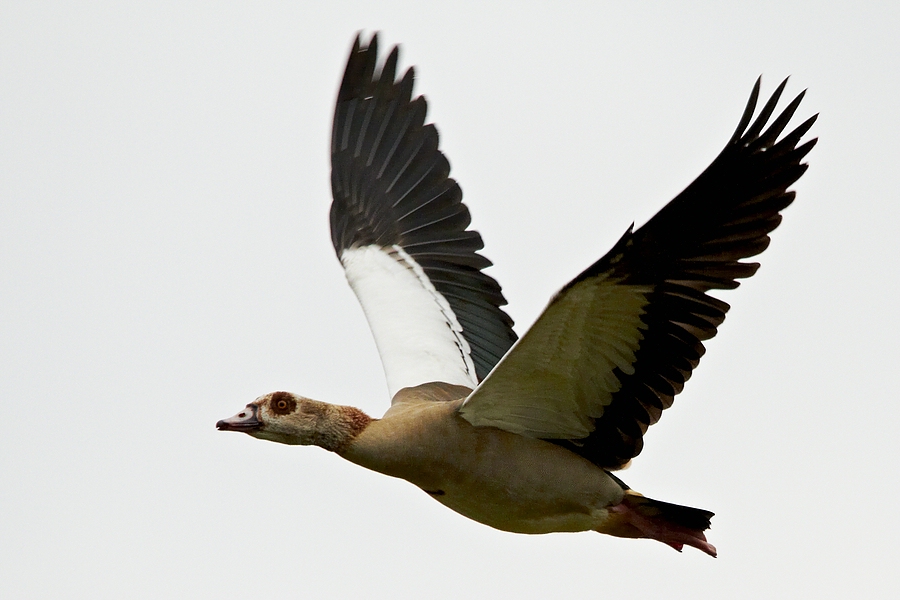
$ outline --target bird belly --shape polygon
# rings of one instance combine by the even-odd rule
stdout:
[[[530,440],[549,446],[548,452],[536,454],[532,451],[519,459],[505,451],[501,466],[496,465],[491,452],[484,453],[461,469],[447,469],[443,464],[433,478],[443,484],[436,489],[422,488],[432,497],[449,508],[471,519],[500,530],[521,533],[575,532],[595,529],[608,519],[607,507],[620,503],[623,491],[604,471],[568,451],[538,440]]]
[[[440,496],[432,495],[437,501],[458,513],[473,520],[496,529],[515,533],[538,534],[556,532],[577,532],[595,529],[608,519],[608,510],[594,506],[578,505],[567,502],[553,502],[551,498],[538,501],[511,493],[493,494],[472,494],[470,489],[449,491]],[[482,487],[481,492],[489,491]]]

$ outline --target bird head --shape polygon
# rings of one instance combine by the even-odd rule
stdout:
[[[217,430],[243,432],[253,437],[291,445],[311,445],[316,443],[317,433],[321,427],[321,422],[326,412],[326,406],[322,403],[282,391],[278,391],[263,396],[255,400],[235,415],[227,419],[220,420],[216,424]]]

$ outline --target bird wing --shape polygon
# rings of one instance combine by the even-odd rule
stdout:
[[[336,103],[331,144],[333,201],[330,218],[333,245],[370,324],[382,360],[391,396],[403,388],[436,381],[473,387],[487,375],[516,339],[510,317],[499,307],[507,304],[496,281],[481,271],[492,263],[477,252],[484,247],[480,234],[468,229],[471,219],[458,183],[449,177],[450,164],[438,148],[438,133],[433,124],[424,125],[427,107],[424,96],[412,97],[414,71],[411,67],[399,80],[395,80],[399,48],[394,47],[383,64],[378,65],[377,34],[363,48],[358,35],[349,58]]]
[[[473,425],[495,427],[560,444],[608,469],[620,468],[641,451],[645,432],[672,403],[704,353],[703,341],[714,337],[730,306],[706,293],[712,289],[733,289],[756,272],[759,263],[739,262],[762,252],[770,242],[769,234],[781,222],[780,212],[794,200],[794,192],[787,190],[808,168],[801,162],[817,140],[797,145],[816,119],[815,115],[778,140],[802,99],[802,92],[766,127],[787,81],[782,82],[751,125],[759,93],[758,79],[734,136],[710,166],[690,185],[637,231],[628,230],[611,251],[559,291],[533,326],[466,400],[459,413]]]

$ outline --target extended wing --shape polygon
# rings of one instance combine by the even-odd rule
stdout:
[[[705,351],[702,341],[714,337],[730,306],[706,293],[712,289],[733,289],[760,266],[739,260],[761,253],[771,241],[768,235],[781,222],[780,212],[794,200],[794,193],[786,189],[804,173],[808,165],[800,163],[817,140],[797,145],[816,119],[815,115],[777,141],[803,98],[802,93],[765,129],[787,81],[781,84],[751,126],[759,92],[758,80],[735,134],[714,162],[689,186],[635,233],[630,228],[610,252],[562,289],[532,327],[460,408],[461,415],[476,426],[492,426],[564,445],[601,466],[612,469],[621,467],[642,450],[644,433],[672,403]]]
[[[332,189],[331,226],[333,245],[370,324],[383,363],[391,397],[402,388],[435,381],[473,387],[487,375],[516,339],[509,316],[498,307],[507,304],[496,281],[481,271],[492,263],[479,254],[484,245],[478,232],[467,230],[471,218],[458,185],[449,175],[450,165],[438,148],[438,133],[433,124],[424,125],[427,107],[424,97],[412,98],[414,72],[411,67],[399,81],[394,81],[399,50],[395,46],[380,69],[377,63],[377,34],[365,48],[356,38],[338,94],[332,133]]]

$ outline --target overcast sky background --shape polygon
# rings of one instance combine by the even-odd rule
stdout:
[[[898,586],[898,335],[900,14],[897,3],[712,2],[444,3],[435,9],[422,2],[138,3],[54,3],[4,1],[0,28],[0,596],[6,598],[318,597],[421,598],[803,598],[892,597]],[[734,307],[686,390],[647,436],[645,451],[621,477],[648,496],[716,511],[709,537],[720,551],[716,560],[690,548],[680,555],[658,542],[617,539],[590,533],[525,536],[497,532],[445,509],[408,483],[365,471],[317,448],[288,447],[214,430],[214,424],[263,393],[281,389],[382,414],[389,404],[383,374],[370,332],[329,244],[329,140],[334,96],[356,31],[382,30],[382,47],[402,43],[401,64],[417,66],[416,92],[425,94],[453,168],[521,335],[557,289],[610,248],[633,220],[641,225],[703,170],[730,137],[759,73],[765,97],[789,74],[786,97],[810,89],[794,122],[822,113],[811,134],[821,138],[758,274],[735,291],[719,295]]]

